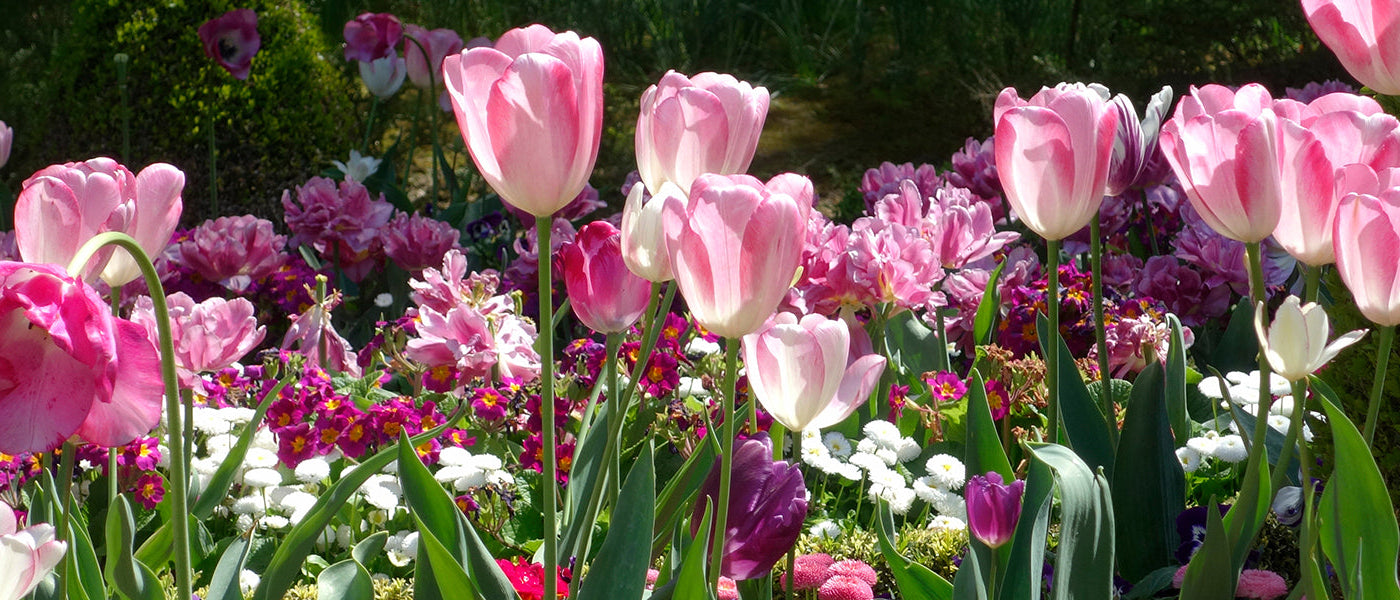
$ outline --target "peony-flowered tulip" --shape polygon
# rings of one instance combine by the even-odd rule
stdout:
[[[684,202],[685,194],[674,183],[663,184],[659,191],[649,197],[645,184],[639,182],[633,186],[627,197],[622,216],[621,233],[621,242],[624,261],[631,272],[647,280],[660,283],[674,279],[666,251],[664,232],[662,228],[662,210],[669,196]]]
[[[693,180],[702,173],[733,174],[746,172],[755,152],[771,99],[766,88],[752,86],[729,75],[706,72],[688,78],[674,71],[668,71],[657,84],[651,86],[643,93],[635,135],[635,148],[640,178],[654,195],[668,180],[688,194]]]
[[[275,234],[272,222],[249,215],[208,220],[189,232],[188,238],[172,248],[172,258],[211,282],[215,282],[236,293],[243,293],[255,282],[276,272],[286,259],[284,252],[286,237]]]
[[[260,49],[261,39],[257,29],[257,14],[251,9],[244,8],[230,11],[205,23],[199,27],[198,34],[202,42],[206,56],[213,59],[237,79],[246,80],[250,72],[252,59]]]
[[[761,432],[738,443],[734,449],[733,472],[735,476],[732,483],[720,574],[738,580],[758,578],[768,574],[779,559],[783,557],[799,538],[808,509],[807,493],[800,468],[785,461],[773,461],[772,444],[766,433]],[[700,490],[691,524],[691,534],[696,535],[708,498],[712,504],[717,501],[722,461],[718,457]]]
[[[56,265],[0,262],[0,361],[0,414],[0,453],[47,452],[74,435],[105,447],[122,446],[149,432],[159,422],[163,389],[157,352],[140,325],[112,316],[110,308],[89,285],[72,278]]]
[[[1338,273],[1352,294],[1359,310],[1366,318],[1379,325],[1390,326],[1400,324],[1400,188],[1390,188],[1378,196],[1366,194],[1351,194],[1342,199],[1333,228],[1333,240]]]
[[[548,217],[571,202],[582,190],[595,163],[602,132],[602,104],[603,56],[598,41],[569,32],[557,34],[540,24],[505,32],[492,48],[474,48],[444,59],[443,72],[462,136],[480,173],[505,202],[538,217]]]
[[[1181,98],[1174,116],[1163,127],[1159,143],[1168,161],[1182,183],[1195,210],[1212,229],[1228,238],[1247,243],[1260,242],[1272,234],[1280,219],[1282,196],[1277,124],[1270,95],[1262,85],[1256,83],[1243,86],[1237,91],[1215,84],[1191,88],[1191,95]]]
[[[1011,540],[1021,513],[1025,482],[1018,479],[1006,485],[1000,473],[989,472],[984,475],[974,476],[968,480],[965,491],[968,526],[972,536],[992,548],[997,548]]]
[[[841,422],[865,402],[884,369],[886,359],[878,354],[857,355],[852,346],[851,334],[846,321],[812,313],[800,318],[790,313],[782,312],[775,315],[757,332],[744,336],[743,347],[749,385],[760,404],[774,419],[792,431],[826,428]]]
[[[418,274],[426,268],[442,264],[443,258],[449,251],[460,248],[460,232],[451,224],[418,214],[399,213],[382,231],[384,251],[387,256],[407,272]]]
[[[361,281],[369,274],[382,255],[381,232],[393,216],[394,208],[380,194],[378,199],[373,199],[365,186],[353,180],[338,182],[322,177],[314,177],[296,189],[296,202],[292,200],[291,191],[284,191],[282,198],[286,222],[293,235],[290,241],[295,245],[310,245],[321,255],[341,269],[354,281]]]
[[[258,324],[253,304],[243,297],[231,300],[215,297],[198,303],[181,291],[167,297],[167,301],[177,370],[182,387],[191,388],[197,383],[199,374],[217,371],[231,365],[242,358],[262,341],[266,334],[266,329]],[[153,302],[149,296],[142,296],[137,299],[130,319],[144,327],[150,340],[157,339],[157,325]]]
[[[666,197],[662,210],[666,252],[678,286],[697,322],[716,335],[736,339],[758,330],[786,295],[802,259],[807,223],[814,195],[810,179],[789,173],[776,176],[766,184],[748,175],[702,175],[694,181],[689,199],[675,196]]]
[[[623,260],[619,230],[607,221],[595,221],[580,228],[574,241],[561,247],[558,255],[565,284],[574,314],[589,328],[607,334],[624,332],[634,324],[645,310],[651,295],[650,282],[632,273]]]
[[[403,25],[397,17],[388,13],[364,13],[347,22],[343,29],[345,59],[363,62],[369,62],[396,55],[396,49],[404,33]]]
[[[429,30],[417,25],[407,25],[404,30],[404,35],[410,39],[405,41],[405,52],[407,64],[408,77],[415,86],[426,89],[441,84],[443,80],[441,68],[445,57],[460,53],[463,49],[463,42],[459,34],[452,30],[444,28]]]
[[[66,543],[55,539],[55,528],[47,523],[33,525],[23,529],[18,529],[15,511],[8,505],[0,501],[0,600],[20,600],[28,596],[54,570],[66,551]]]
[[[7,125],[4,121],[0,121],[0,167],[3,167],[9,160],[11,153],[14,134],[13,128]]]
[[[1400,6],[1386,0],[1302,0],[1302,6],[1308,22],[1321,40],[1336,56],[1349,73],[1363,84],[1381,94],[1390,95],[1400,94],[1400,46],[1395,43],[1393,35],[1400,24]]]
[[[996,169],[1007,198],[1015,213],[1026,226],[1048,240],[1061,240],[1083,228],[1097,213],[1102,202],[1112,157],[1118,117],[1101,96],[1086,85],[1061,83],[1054,88],[1043,88],[1029,100],[1021,99],[1014,88],[1006,88],[997,98],[994,112]]]
[[[1301,304],[1297,296],[1290,295],[1276,311],[1272,325],[1266,326],[1266,309],[1262,302],[1257,306],[1255,324],[1256,332],[1267,358],[1275,373],[1290,381],[1297,381],[1305,378],[1322,367],[1346,347],[1360,340],[1366,332],[1360,330],[1350,331],[1328,344],[1329,322],[1325,309],[1315,303]]]
[[[148,166],[136,175],[110,158],[96,158],[84,162],[50,166],[36,173],[24,182],[15,210],[16,241],[26,262],[68,265],[83,244],[99,233],[117,231],[130,235],[150,257],[155,257],[167,246],[183,208],[181,196],[185,179],[182,172],[171,165],[159,163]],[[104,250],[90,260],[83,272],[89,282],[99,274],[108,285],[120,286],[141,275],[136,263],[125,251]]]

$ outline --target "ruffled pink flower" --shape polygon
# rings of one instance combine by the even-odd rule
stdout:
[[[861,579],[845,575],[835,575],[822,584],[818,591],[817,600],[874,600],[872,585]]]
[[[829,578],[828,568],[835,562],[830,555],[821,553],[807,554],[796,557],[792,574],[794,590],[816,589]],[[782,589],[786,589],[788,574],[784,573],[780,583]]]
[[[244,8],[230,11],[201,25],[198,30],[206,56],[213,59],[237,79],[246,80],[250,72],[252,59],[259,52],[261,40],[257,29],[257,14],[251,9]]]
[[[876,203],[890,194],[899,193],[901,185],[906,181],[914,183],[922,198],[929,198],[945,184],[934,165],[922,164],[916,168],[911,162],[899,165],[889,162],[884,162],[877,168],[868,169],[863,176],[859,190],[864,197],[867,214],[874,214]]]
[[[296,201],[292,200],[290,191],[285,191],[282,198],[286,222],[293,235],[290,241],[294,245],[310,244],[318,253],[341,269],[354,281],[360,281],[371,272],[382,252],[381,232],[393,215],[393,206],[381,198],[372,199],[367,189],[360,182],[350,181],[337,182],[328,178],[314,177],[297,189]]]
[[[211,372],[227,367],[239,360],[260,343],[266,335],[266,329],[258,324],[253,304],[245,298],[230,300],[215,297],[198,303],[181,291],[167,297],[176,364],[181,385],[193,388],[200,373]],[[150,339],[158,339],[156,319],[153,302],[149,296],[141,296],[137,300],[130,319],[145,328]]]
[[[451,224],[428,217],[416,214],[399,213],[382,231],[384,252],[392,260],[409,273],[417,273],[428,267],[440,264],[447,251],[460,248],[459,239],[461,234]]]
[[[495,350],[495,337],[486,316],[470,305],[457,305],[444,314],[428,307],[420,307],[417,326],[418,337],[407,341],[406,357],[432,367],[448,365],[455,367],[464,378],[489,377],[497,361]]]
[[[509,296],[495,295],[499,281],[493,272],[467,274],[466,256],[454,249],[444,255],[442,269],[425,268],[419,278],[410,280],[411,296],[418,304],[418,339],[409,341],[410,358],[424,362],[429,367],[452,365],[465,377],[488,376],[495,365],[501,377],[516,377],[528,382],[537,378],[540,368],[540,356],[532,349],[537,336],[535,326],[515,312],[514,302]]]
[[[827,281],[838,297],[856,297],[862,305],[873,306],[880,303],[892,303],[900,308],[913,309],[924,305],[935,297],[935,287],[945,274],[931,243],[921,233],[919,229],[863,217],[853,225],[847,248],[838,267],[828,271]]]
[[[944,187],[935,193],[926,215],[918,224],[921,234],[929,240],[943,267],[949,269],[959,269],[969,264],[991,256],[1020,237],[1020,233],[996,231],[990,205],[972,198],[970,192],[961,188]]]
[[[354,351],[349,342],[338,333],[332,324],[330,312],[339,302],[339,294],[333,294],[322,303],[311,306],[307,311],[295,317],[281,344],[282,350],[288,350],[295,346],[306,358],[310,365],[322,365],[329,370],[349,374],[355,377],[361,376],[361,370]],[[324,346],[326,355],[321,355]]]
[[[249,215],[209,219],[190,232],[188,239],[176,245],[174,255],[178,261],[209,281],[217,282],[233,292],[240,293],[246,291],[252,283],[273,274],[287,260],[284,252],[286,237],[275,234],[272,222]]]
[[[1261,600],[1273,600],[1287,595],[1289,591],[1286,582],[1283,577],[1273,571],[1258,569],[1246,569],[1241,572],[1235,593],[1236,597]]]
[[[403,25],[397,17],[388,13],[364,13],[347,22],[342,30],[345,42],[344,53],[346,60],[369,62],[395,55],[397,46],[403,35]]]
[[[873,586],[878,582],[877,572],[868,564],[862,561],[855,559],[848,559],[833,563],[828,570],[831,576],[843,576],[852,577]]]

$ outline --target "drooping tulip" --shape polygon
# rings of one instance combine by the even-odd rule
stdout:
[[[66,551],[66,542],[55,540],[55,528],[47,523],[37,524],[18,530],[14,509],[0,501],[0,600],[19,600],[28,596],[55,568]]]
[[[397,17],[389,13],[364,13],[345,23],[343,30],[345,59],[363,62],[369,62],[396,55],[396,49],[403,35],[403,25]]]
[[[1315,303],[1301,304],[1297,296],[1290,295],[1277,310],[1271,325],[1265,326],[1267,314],[1263,302],[1257,305],[1255,324],[1256,333],[1267,358],[1275,373],[1290,381],[1297,381],[1305,378],[1322,367],[1346,347],[1360,340],[1366,332],[1360,330],[1350,331],[1328,344],[1329,322],[1325,309]]]
[[[141,325],[111,316],[111,309],[89,285],[70,277],[57,265],[0,262],[0,359],[0,415],[0,453],[47,452],[74,435],[95,444],[110,447],[124,445],[149,432],[159,422],[163,389],[158,356]]]
[[[687,194],[694,179],[702,173],[731,174],[746,172],[753,157],[769,106],[770,97],[766,88],[752,86],[729,75],[706,72],[689,78],[674,71],[668,71],[657,84],[651,86],[643,93],[635,135],[635,146],[639,174],[651,193],[657,193],[664,182],[672,182]]]
[[[758,330],[786,295],[799,265],[805,241],[806,224],[813,200],[813,186],[807,178],[792,173],[777,175],[766,184],[748,175],[702,175],[695,180],[689,198],[667,197],[662,209],[666,252],[679,289],[696,320],[708,330],[723,337],[738,338]]]
[[[177,371],[182,387],[195,386],[199,374],[221,370],[239,360],[261,342],[266,334],[266,329],[258,324],[253,304],[245,298],[236,298],[232,300],[216,297],[198,303],[181,291],[166,297]],[[147,295],[137,298],[130,320],[144,327],[150,339],[157,339],[157,325],[153,302]]]
[[[281,343],[282,350],[288,350],[295,346],[307,358],[307,364],[321,366],[328,370],[348,374],[358,378],[362,373],[352,346],[337,331],[331,322],[330,312],[339,302],[339,295],[335,294],[328,297],[321,303],[312,305],[307,311],[295,317]]]
[[[595,221],[581,227],[574,241],[561,247],[558,255],[568,295],[575,315],[587,326],[596,331],[609,334],[625,332],[644,312],[651,296],[650,282],[632,273],[623,260],[619,230],[606,221]]]
[[[1191,89],[1191,94],[1181,98],[1174,116],[1163,127],[1159,143],[1168,161],[1182,183],[1195,210],[1212,229],[1228,238],[1248,243],[1259,242],[1273,233],[1280,217],[1282,199],[1277,125],[1270,95],[1260,84],[1252,83],[1233,91],[1223,86],[1213,84]]]
[[[624,261],[631,272],[652,282],[664,282],[674,279],[666,249],[662,220],[662,211],[668,196],[684,201],[685,195],[674,183],[662,184],[661,189],[649,197],[644,183],[636,183],[629,193],[623,211],[621,229],[621,242]]]
[[[462,52],[463,42],[459,34],[452,30],[444,28],[429,30],[417,25],[407,25],[404,30],[404,35],[412,40],[405,40],[405,52],[409,80],[416,86],[425,89],[443,82],[442,68],[445,57]]]
[[[1335,54],[1347,71],[1363,84],[1381,94],[1392,95],[1400,94],[1400,46],[1395,43],[1393,35],[1400,24],[1400,6],[1388,1],[1350,0],[1302,0],[1302,6],[1308,22],[1321,40]]]
[[[246,80],[250,72],[252,59],[260,49],[261,39],[257,29],[257,14],[251,9],[244,8],[230,11],[201,25],[198,30],[206,56],[213,59],[237,79]]]
[[[442,71],[462,135],[479,172],[504,201],[537,217],[547,217],[567,205],[581,192],[594,166],[601,137],[603,61],[601,46],[592,38],[581,38],[574,32],[555,33],[540,24],[505,32],[493,48],[473,48],[445,58]]]
[[[1338,273],[1351,292],[1360,311],[1366,318],[1381,326],[1400,325],[1400,188],[1390,188],[1378,196],[1366,194],[1351,194],[1342,199],[1333,227],[1333,241]]]
[[[967,481],[965,496],[969,530],[974,537],[991,548],[997,548],[1011,540],[1021,513],[1025,482],[1017,479],[1009,484],[1004,483],[1002,475],[996,472],[989,472],[984,475],[974,476]]]
[[[766,433],[761,432],[735,445],[727,526],[723,538],[723,556],[720,568],[721,575],[738,580],[752,579],[766,575],[794,544],[801,533],[808,508],[805,485],[800,468],[785,461],[773,461],[772,444]],[[717,457],[700,491],[691,522],[691,534],[696,535],[708,499],[712,503],[717,501],[722,461]]]
[[[856,355],[851,344],[851,336],[846,322],[841,319],[831,319],[819,314],[804,315],[801,319],[791,313],[782,312],[775,315],[756,332],[743,337],[743,350],[749,384],[757,400],[772,417],[792,431],[829,427],[842,421],[865,402],[884,369],[885,358],[877,354]]]
[[[1007,88],[997,97],[994,115],[996,126],[996,168],[1008,200],[1016,214],[1026,226],[1048,240],[1061,240],[1082,228],[1096,215],[1104,195],[1117,125],[1117,116],[1100,95],[1085,85],[1061,83],[1054,88],[1043,88],[1029,100],[1021,99],[1014,88]]]

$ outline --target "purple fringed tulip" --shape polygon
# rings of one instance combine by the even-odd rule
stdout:
[[[1012,539],[1021,511],[1025,482],[1018,479],[1006,485],[998,472],[989,472],[984,476],[980,475],[970,478],[966,486],[965,495],[969,530],[974,537],[991,548],[998,548]]]
[[[56,540],[54,527],[46,523],[33,525],[24,529],[18,529],[15,511],[8,505],[0,501],[0,600],[19,600],[28,596],[58,564],[66,550],[65,542]]]
[[[250,72],[252,59],[260,49],[261,40],[257,28],[257,15],[253,10],[244,8],[230,11],[201,25],[198,30],[206,54],[237,79],[246,80]]]
[[[208,280],[215,282],[236,293],[243,293],[255,282],[270,275],[283,265],[287,256],[283,253],[287,238],[275,234],[272,222],[249,215],[208,220],[190,232],[188,239],[173,247],[173,254],[178,261]]]
[[[808,508],[805,485],[799,468],[784,461],[773,461],[771,442],[766,433],[761,432],[738,443],[734,449],[733,476],[720,574],[736,580],[752,579],[766,575],[794,544],[801,533]],[[696,535],[705,509],[707,497],[711,503],[717,501],[720,478],[721,461],[718,456],[701,489],[691,521],[691,535]]]
[[[1302,6],[1308,22],[1321,40],[1337,57],[1350,74],[1363,84],[1381,94],[1390,95],[1400,94],[1400,44],[1396,44],[1394,34],[1400,23],[1400,4],[1384,0],[1302,0]]]
[[[227,367],[242,358],[262,341],[266,334],[266,329],[258,324],[253,304],[243,297],[231,300],[215,297],[198,303],[181,291],[166,297],[177,369],[181,385],[187,388],[194,386],[200,373],[213,372]],[[157,324],[152,300],[148,295],[137,298],[130,320],[144,327],[150,339],[157,339]]]
[[[346,23],[343,29],[343,36],[345,41],[344,54],[346,60],[369,62],[396,55],[396,48],[403,35],[403,25],[397,17],[388,13],[364,13]]]
[[[595,163],[601,137],[603,109],[603,54],[598,41],[569,32],[557,34],[540,24],[504,33],[493,48],[481,47],[450,55],[443,62],[442,71],[463,138],[480,173],[504,201],[537,217],[548,217],[570,203],[583,189]]]
[[[596,221],[582,226],[573,242],[563,245],[558,254],[560,265],[573,312],[589,328],[607,334],[625,332],[644,312],[651,296],[650,282],[630,272],[622,259],[620,233],[612,224],[605,221]]]
[[[783,312],[775,315],[758,331],[743,337],[744,356],[750,387],[763,408],[776,420],[792,431],[829,427],[842,421],[866,401],[885,366],[885,358],[877,354],[857,355],[852,347],[848,326],[843,319],[831,319],[819,314],[809,314],[799,319],[791,313]]]
[[[696,177],[703,173],[732,174],[746,172],[753,157],[769,106],[770,97],[766,87],[754,87],[727,74],[701,73],[689,78],[669,70],[658,83],[648,88],[642,96],[635,136],[635,150],[638,162],[638,173],[650,192],[656,194],[665,182],[672,182],[687,194]]]
[[[1333,239],[1337,270],[1343,281],[1351,292],[1360,311],[1366,318],[1381,326],[1400,325],[1400,188],[1391,188],[1377,196],[1362,194],[1350,194],[1341,201],[1333,228]]]

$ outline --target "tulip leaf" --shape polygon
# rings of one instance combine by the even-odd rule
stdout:
[[[702,537],[691,543],[686,550],[678,573],[675,580],[673,600],[716,600],[715,590],[711,589],[707,579],[707,550],[709,545]],[[711,530],[711,520],[712,506],[710,498],[705,496],[705,509],[698,530],[702,536]]]
[[[368,536],[356,544],[352,549],[352,557],[362,565],[370,562],[372,558],[382,553],[389,536],[387,532],[383,531],[379,531]]]
[[[657,496],[651,552],[653,557],[659,555],[667,543],[671,541],[671,534],[689,511],[693,499],[704,482],[713,463],[719,452],[715,436],[706,436],[698,445],[695,450]]]
[[[954,593],[953,584],[926,567],[910,560],[899,554],[892,542],[895,532],[893,517],[886,500],[881,499],[877,507],[879,523],[877,533],[881,552],[893,574],[900,597],[906,600],[952,600]],[[975,568],[975,562],[968,567]]]
[[[1165,399],[1169,425],[1174,436],[1175,447],[1182,447],[1191,436],[1191,432],[1186,400],[1187,394],[1187,371],[1184,339],[1179,319],[1173,313],[1166,316],[1170,329],[1170,345],[1166,358]]]
[[[163,586],[150,568],[134,559],[132,547],[135,533],[134,517],[129,503],[124,495],[118,494],[109,506],[106,522],[106,541],[107,555],[105,575],[110,585],[129,600],[164,600]]]
[[[451,599],[460,598],[464,595],[475,600],[483,600],[483,596],[463,567],[419,516],[416,511],[410,511],[419,534],[419,550],[414,585],[416,598],[425,598],[423,590],[429,590],[428,595],[436,598]],[[517,598],[513,591],[506,598]]]
[[[962,562],[954,577],[953,586],[953,597],[959,600],[988,600],[988,593],[986,581],[990,567],[982,567],[980,563],[986,558],[979,558],[973,547],[969,546],[968,550],[964,553]]]
[[[1061,534],[1057,550],[1054,581],[1051,596],[1054,600],[1067,600],[1071,598],[1110,598],[1113,593],[1115,521],[1109,483],[1101,471],[1095,474],[1072,450],[1055,444],[1029,443],[1027,447],[1036,461],[1042,462],[1053,472],[1060,492]]]
[[[774,598],[773,589],[773,574],[770,570],[764,577],[737,581],[736,586],[739,593],[740,600],[771,600]],[[616,596],[619,597],[629,597],[627,596]]]
[[[1001,304],[998,283],[1007,261],[1003,260],[996,267],[990,275],[983,295],[974,318],[974,339],[977,346],[991,344],[996,322],[1000,313]]]
[[[1355,426],[1338,406],[1336,393],[1314,376],[1312,384],[1319,394],[1332,431],[1335,461],[1335,468],[1318,505],[1320,525],[1319,535],[1323,552],[1336,568],[1346,597],[1400,598],[1395,561],[1388,558],[1400,555],[1400,530],[1394,518],[1394,509],[1385,484],[1369,446]]]
[[[252,531],[248,531],[248,537],[238,536],[233,538],[220,557],[211,577],[207,592],[203,600],[242,600],[243,596],[240,584],[240,576],[251,547],[251,537]]]
[[[1273,494],[1270,488],[1270,470],[1267,462],[1260,460],[1257,468],[1247,468],[1240,490],[1233,504],[1223,520],[1232,553],[1232,565],[1237,573],[1242,569],[1247,558],[1255,536],[1262,527],[1270,509]]]
[[[1185,474],[1174,452],[1174,442],[1169,424],[1167,394],[1162,363],[1152,360],[1137,377],[1119,441],[1116,463],[1119,467],[1112,484],[1118,566],[1123,576],[1134,581],[1173,561],[1177,535],[1174,525],[1176,516],[1185,508]]]
[[[887,324],[884,334],[890,362],[896,366],[901,377],[905,379],[916,377],[926,372],[948,370],[946,346],[941,340],[934,329],[927,326],[911,311],[905,311],[891,318]]]
[[[87,524],[80,511],[76,510],[76,501],[68,527],[68,550],[61,560],[67,561],[71,579],[67,582],[68,600],[101,600],[107,598],[107,594],[102,569],[97,559],[95,550],[88,532]]]
[[[371,578],[364,566],[355,559],[346,559],[328,567],[317,576],[317,600],[374,600],[374,592]]]
[[[964,460],[968,474],[983,474],[994,471],[1002,475],[1005,482],[1014,479],[1014,472],[1003,448],[993,419],[985,392],[985,384],[979,371],[975,368],[971,371],[966,396],[966,443]]]
[[[1248,298],[1244,298],[1235,306],[1225,330],[1207,356],[1206,364],[1221,372],[1227,373],[1234,371],[1248,372],[1258,368],[1256,360],[1259,350],[1259,343],[1254,329],[1255,309],[1252,302]]]
[[[1053,501],[1054,474],[1044,462],[1032,460],[1028,464],[1028,471],[1023,496],[1022,513],[1012,538],[1005,573],[1001,578],[999,598],[1006,600],[1039,600],[1041,596],[1041,577]]]
[[[1043,355],[1048,353],[1046,344],[1052,339],[1059,344],[1058,397],[1061,414],[1061,431],[1068,440],[1068,444],[1089,468],[1091,473],[1102,468],[1106,477],[1112,478],[1114,470],[1114,445],[1109,427],[1116,427],[1116,421],[1109,423],[1098,403],[1094,402],[1065,342],[1057,332],[1051,337],[1048,321],[1043,315],[1038,315],[1037,326]]]
[[[602,460],[607,440],[608,429],[606,420],[612,407],[606,403],[598,408],[597,418],[586,434],[581,443],[575,446],[575,454],[569,474],[569,485],[565,491],[566,499],[565,505],[573,510],[573,514],[568,514],[559,546],[569,555],[578,557],[581,562],[586,559],[585,545],[587,537],[591,534],[601,506],[601,502],[593,507],[591,514],[586,514],[594,489],[603,486],[607,471],[603,467]]]
[[[1192,600],[1234,600],[1239,570],[1232,565],[1232,556],[1237,553],[1231,549],[1231,543],[1218,510],[1207,510],[1207,531],[1202,544],[1190,561],[1183,582],[1180,598]],[[1216,501],[1213,496],[1205,506],[1216,506]]]
[[[1178,569],[1178,565],[1169,565],[1156,569],[1136,582],[1129,592],[1123,596],[1123,600],[1136,600],[1146,598],[1154,598],[1161,591],[1171,587],[1174,576]]]
[[[292,380],[290,375],[279,380],[271,390],[264,396],[251,419],[244,426],[236,442],[228,451],[227,455],[197,497],[191,496],[191,514],[201,520],[209,519],[214,509],[228,497],[229,490],[239,470],[245,467],[244,460],[249,447],[272,402],[278,397],[281,391]]]
[[[644,444],[641,454],[632,468],[619,494],[618,503],[613,513],[614,517],[589,573],[579,590],[578,600],[605,600],[611,598],[640,598],[645,588],[647,569],[650,563],[650,537],[653,529],[655,477],[651,444]]]

